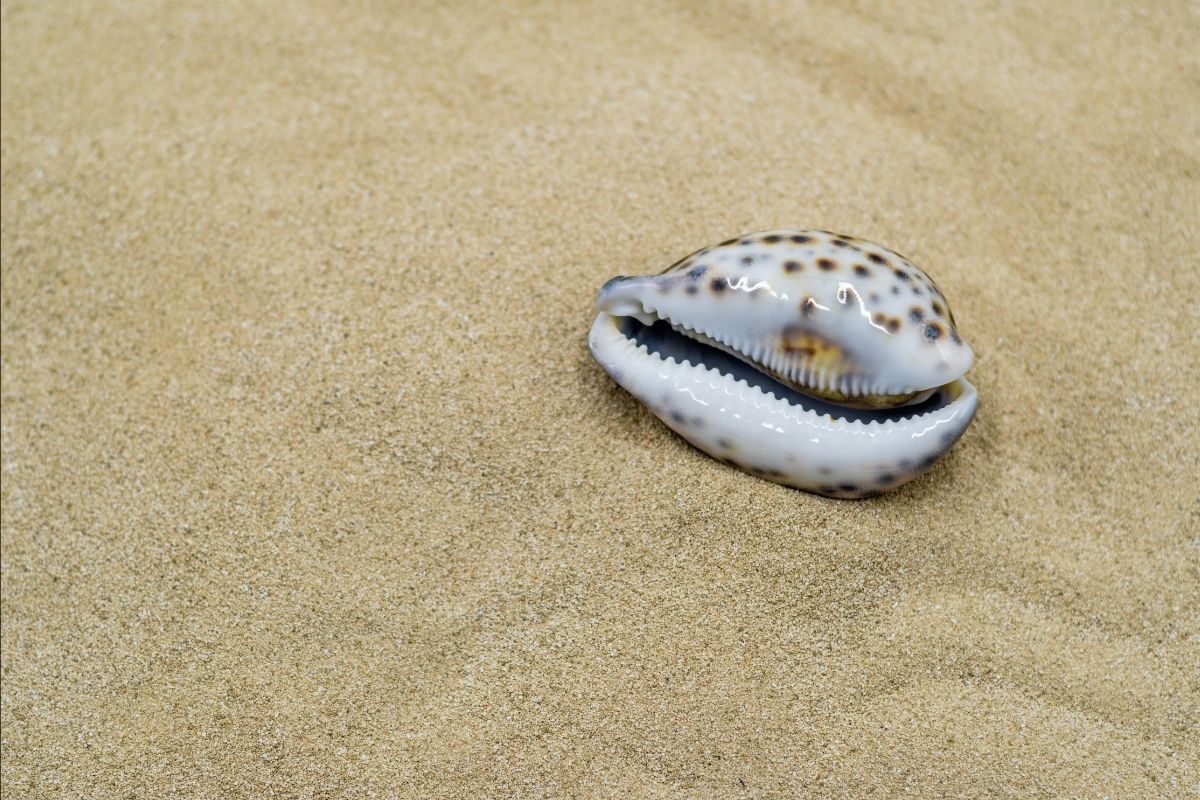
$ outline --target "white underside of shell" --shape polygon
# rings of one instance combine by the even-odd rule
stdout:
[[[662,356],[624,335],[615,316],[601,311],[592,325],[588,343],[594,357],[616,382],[647,406],[659,419],[699,449],[720,460],[777,483],[828,496],[861,497],[895,488],[926,471],[958,440],[974,416],[978,400],[975,388],[962,377],[939,389],[946,401],[929,410],[896,409],[893,416],[868,422],[813,411],[714,368]]]

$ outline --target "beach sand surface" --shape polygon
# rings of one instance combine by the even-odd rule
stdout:
[[[1200,13],[1186,3],[682,2],[6,3],[2,3],[2,779],[4,798],[716,797],[1195,797],[1200,790],[1200,344]],[[595,290],[612,275],[658,271],[687,252],[743,232],[783,226],[825,228],[879,241],[909,256],[939,281],[975,354],[980,413],[958,446],[923,478],[878,499],[839,502],[786,489],[724,466],[686,444],[610,380],[585,349]]]

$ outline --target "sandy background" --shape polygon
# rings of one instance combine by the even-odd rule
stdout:
[[[7,797],[1189,797],[1200,793],[1200,531],[1197,307],[1200,302],[1200,12],[1187,3],[903,4],[879,2],[594,4],[286,3],[3,3],[3,790]],[[606,378],[584,348],[594,290],[611,274],[657,270],[695,248],[745,231],[787,225],[835,228],[906,252],[939,280],[976,355],[981,414],[957,448],[925,478],[876,501],[830,501],[752,479],[689,448]]]

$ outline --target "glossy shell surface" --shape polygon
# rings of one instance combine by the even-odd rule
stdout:
[[[685,439],[716,458],[773,481],[829,496],[862,497],[899,486],[928,468],[957,441],[973,417],[978,402],[974,388],[962,377],[973,361],[972,352],[956,328],[947,300],[933,281],[909,260],[886,248],[853,237],[822,231],[786,229],[745,235],[693,253],[657,275],[613,278],[600,289],[589,344],[594,356],[610,375]]]

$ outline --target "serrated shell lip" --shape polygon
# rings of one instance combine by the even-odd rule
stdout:
[[[593,354],[610,373],[619,366],[606,364],[597,351],[597,336],[611,336],[613,344],[626,356],[647,359],[659,364],[672,365],[679,369],[699,371],[725,383],[730,388],[739,387],[760,399],[762,403],[772,405],[781,413],[805,415],[812,422],[834,422],[855,430],[869,431],[912,423],[926,417],[944,413],[946,409],[957,407],[965,408],[974,404],[977,394],[975,387],[962,376],[933,390],[947,394],[947,402],[932,409],[906,414],[903,406],[892,410],[896,416],[864,421],[828,413],[821,413],[797,404],[727,373],[702,363],[696,364],[687,359],[679,361],[672,356],[663,357],[646,346],[629,339],[618,327],[619,316],[601,310],[595,320],[589,336],[589,346]],[[854,409],[846,408],[845,414],[854,414]]]
[[[860,376],[834,375],[816,368],[803,367],[793,370],[785,370],[780,373],[786,383],[792,383],[798,391],[820,392],[837,391],[851,397],[866,397],[872,395],[894,396],[937,391],[940,386],[920,386],[905,384],[887,384]],[[714,329],[710,326],[697,324],[680,314],[667,312],[644,300],[633,301],[641,310],[641,316],[651,316],[672,326],[678,333],[710,346],[715,343],[767,375],[771,367],[763,361],[766,351],[752,340],[742,341]],[[620,277],[607,282],[596,298],[599,311],[615,317],[628,316],[638,317],[638,314],[612,314],[601,302],[605,289]]]

